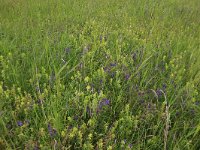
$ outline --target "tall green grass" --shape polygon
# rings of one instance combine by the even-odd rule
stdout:
[[[200,148],[200,89],[200,18],[200,2],[196,0],[165,0],[161,1],[155,0],[126,0],[86,0],[71,1],[67,0],[28,0],[0,0],[0,149],[100,149],[157,149],[181,149],[195,150]]]

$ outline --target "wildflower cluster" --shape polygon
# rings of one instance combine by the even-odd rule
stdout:
[[[199,117],[200,113],[200,75],[199,68],[200,64],[199,41],[199,7],[197,0],[181,2],[177,0],[155,1],[148,2],[144,0],[123,2],[118,0],[96,1],[75,1],[71,2],[64,0],[53,1],[49,2],[36,0],[27,4],[22,1],[2,1],[0,8],[1,20],[0,29],[0,149],[29,149],[40,150],[51,149],[110,150],[125,149],[129,150],[142,149],[199,149],[200,129]]]

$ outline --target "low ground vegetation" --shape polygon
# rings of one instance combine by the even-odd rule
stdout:
[[[163,149],[178,149],[183,150],[200,149],[200,81],[200,18],[200,0],[166,0],[162,1],[156,0],[145,1],[127,0],[101,0],[97,1],[91,0],[79,0],[75,1],[65,0],[28,0],[0,0],[0,137],[0,149],[83,149],[87,150],[94,149],[138,149],[158,150]]]

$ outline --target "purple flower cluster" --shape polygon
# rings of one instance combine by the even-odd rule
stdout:
[[[114,71],[112,74],[111,72],[111,77],[114,78],[116,74]]]
[[[49,122],[48,127],[48,131],[51,137],[54,137],[57,133],[56,129],[52,128],[51,124]]]
[[[22,125],[23,127],[23,122],[21,121],[17,121],[17,125],[21,127]]]
[[[162,92],[161,90],[156,90],[156,95],[157,93],[158,97],[161,97],[163,93]]]
[[[104,41],[102,40],[107,41],[107,36],[105,35],[101,35],[99,39],[100,39],[100,42]]]
[[[197,100],[195,103],[195,105],[199,106],[200,104],[199,100],[198,102]]]
[[[135,62],[137,58],[137,53],[135,51],[132,56],[132,58]]]
[[[111,63],[109,63],[111,64],[103,68],[105,70],[103,71],[107,73],[113,78],[114,78],[116,74],[116,72],[113,72],[112,69],[113,68],[117,66],[117,63],[113,62]]]
[[[100,110],[104,107],[102,106],[106,106],[110,105],[110,100],[109,100],[105,98],[103,99],[99,102],[98,109]]]
[[[70,53],[71,49],[72,48],[68,47],[64,49],[66,50],[65,51],[67,54]]]
[[[162,86],[164,91],[165,89],[166,91],[167,86],[168,85],[164,84]]]
[[[126,74],[125,77],[126,80],[129,80],[130,76],[130,74]]]
[[[115,63],[110,63],[110,66],[113,67],[117,66],[117,64]]]
[[[33,149],[35,150],[39,150],[40,149],[38,144],[36,144]]]
[[[43,101],[40,99],[38,99],[37,102],[38,105],[42,105]]]

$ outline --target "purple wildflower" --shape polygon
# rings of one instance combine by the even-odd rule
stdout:
[[[100,41],[102,42],[103,38],[102,34],[100,37]]]
[[[138,102],[141,104],[144,104],[145,100],[144,102],[144,99],[142,99]]]
[[[114,71],[112,74],[111,72],[111,77],[114,78],[116,74]]]
[[[55,128],[53,128],[53,135],[56,135],[57,132]]]
[[[68,53],[71,51],[70,47],[66,47],[68,48],[65,48],[65,52]]]
[[[157,94],[159,98],[160,96],[161,98],[162,94],[161,90],[156,90],[156,94]]]
[[[99,90],[98,88],[98,94],[102,93],[101,92],[100,88]]]
[[[195,110],[193,109],[188,110],[190,111],[191,115],[195,115]]]
[[[150,108],[151,110],[152,106],[149,102],[147,105],[149,110]]]
[[[103,84],[103,80],[101,78],[100,80],[100,84],[102,85]]]
[[[101,35],[100,37],[100,41],[101,43],[104,39],[106,41],[107,40],[107,36],[103,35],[105,36]]]
[[[110,72],[110,68],[108,67],[104,67],[103,70],[104,68],[104,72]]]
[[[133,55],[132,54],[132,58],[135,62],[136,60],[137,55],[135,51]]]
[[[99,108],[101,109],[102,107],[110,104],[110,100],[109,100],[105,98],[101,100],[99,104]]]
[[[52,132],[52,128],[50,124],[48,124],[48,130],[51,135]]]
[[[139,91],[138,94],[140,96],[144,96],[145,92],[143,91]],[[137,87],[136,86],[136,88],[137,88]]]
[[[103,99],[99,102],[99,103],[98,107],[96,111],[98,113],[101,111],[104,106],[106,106],[110,105],[110,100],[109,100],[105,98]]]
[[[39,147],[37,143],[34,147],[34,150],[39,150]]]
[[[164,83],[162,86],[163,91],[165,92],[167,87],[166,83],[165,85]]]
[[[37,105],[42,105],[42,100],[40,99],[38,99],[37,103],[39,104]]]
[[[104,103],[105,105],[109,105],[110,104],[110,100],[106,99]]]
[[[118,64],[114,63],[110,63],[111,68],[112,67],[114,67]]]
[[[23,127],[23,122],[21,121],[17,121],[17,125],[21,127],[22,125]]]
[[[38,85],[36,88],[36,91],[40,93],[40,89]]]
[[[197,100],[195,103],[195,105],[199,106],[200,104],[199,100],[198,102]]]
[[[109,105],[110,104],[110,100],[109,100],[105,98],[101,100],[103,101],[99,102],[102,103],[104,105]]]
[[[126,81],[127,80],[130,78],[130,74],[126,74],[125,77]]]
[[[49,122],[48,127],[48,131],[51,137],[55,136],[57,132],[56,129],[52,128],[51,124]]]
[[[134,146],[131,144],[128,145],[130,149],[131,148]]]

